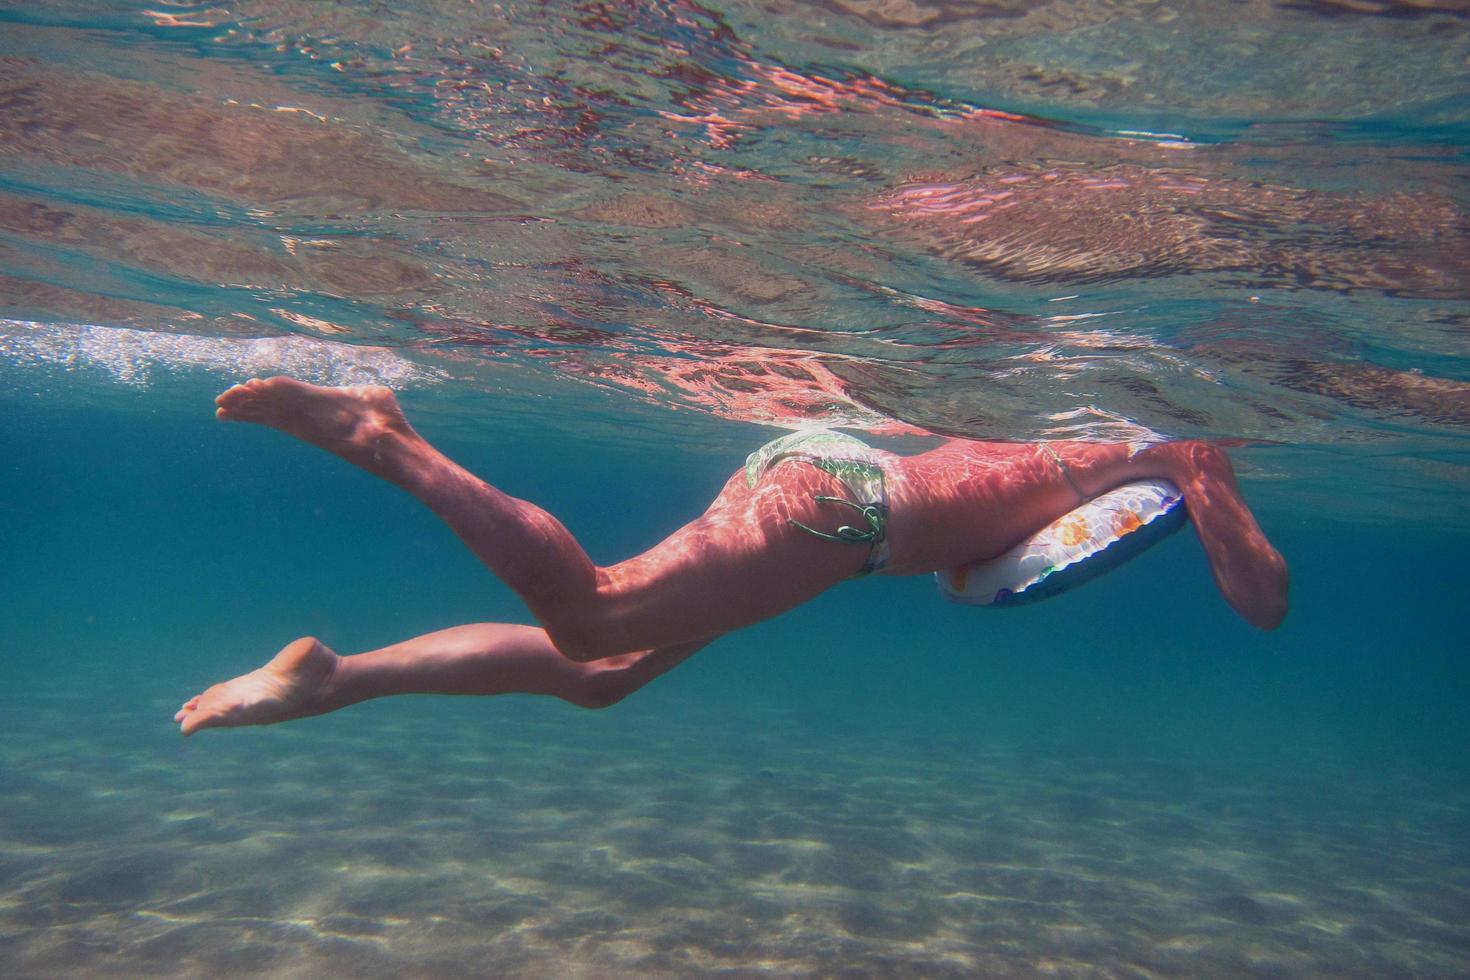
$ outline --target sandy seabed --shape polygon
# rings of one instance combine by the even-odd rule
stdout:
[[[636,701],[594,714],[530,700],[401,702],[266,730],[206,734],[187,741],[80,698],[5,699],[0,744],[0,976],[546,977],[775,976],[1349,977],[1452,976],[1470,972],[1470,798],[1336,771],[1251,775],[1167,762],[1083,765],[1041,747],[1004,751],[937,737],[825,736],[819,724],[751,709],[720,718],[642,711]]]

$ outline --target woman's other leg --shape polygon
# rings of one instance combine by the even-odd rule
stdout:
[[[204,728],[269,724],[327,713],[367,700],[403,694],[490,695],[519,693],[549,695],[589,709],[609,707],[682,662],[706,644],[702,642],[621,655],[589,663],[570,660],[561,655],[541,628],[510,624],[475,624],[443,630],[355,656],[340,656],[312,637],[292,642],[260,669],[214,686],[187,701],[175,715],[185,736]]]

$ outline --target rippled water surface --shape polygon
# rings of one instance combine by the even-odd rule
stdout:
[[[1470,423],[1465,304],[1470,242],[1465,213],[1467,11],[1460,3],[1034,3],[504,4],[447,3],[15,4],[4,10],[0,291],[11,359],[48,358],[84,324],[204,337],[166,350],[223,350],[212,338],[302,337],[390,350],[465,393],[527,384],[559,396],[589,384],[616,394],[615,405],[687,409],[751,421],[897,423],[991,438],[1213,435],[1295,447],[1260,459],[1284,478],[1342,478],[1389,457],[1432,497],[1464,491],[1464,428]],[[127,363],[161,356],[155,337],[88,333]]]
[[[8,629],[0,695],[0,975],[687,975],[1448,976],[1470,972],[1462,567],[1470,470],[1470,5],[1456,0],[797,0],[686,2],[0,0],[0,589]],[[1002,440],[1212,438],[1231,446],[1247,495],[1293,563],[1296,607],[1282,633],[1250,634],[1224,614],[1184,537],[1092,593],[1010,619],[934,607],[926,583],[867,583],[709,653],[645,698],[596,715],[537,705],[372,706],[300,726],[177,743],[162,722],[189,689],[240,671],[302,631],[360,650],[454,622],[527,616],[435,524],[389,492],[265,434],[210,427],[210,393],[241,377],[285,372],[326,383],[392,384],[421,428],[486,474],[564,515],[599,561],[621,557],[689,515],[769,428],[833,423],[881,434],[932,432]]]

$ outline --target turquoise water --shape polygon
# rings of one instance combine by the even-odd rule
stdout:
[[[0,976],[1123,976],[1445,977],[1470,974],[1470,675],[1463,652],[1470,363],[1466,186],[1470,10],[1457,3],[1059,3],[474,4],[0,3],[0,851]],[[354,653],[457,623],[530,620],[521,605],[411,498],[279,433],[214,421],[211,398],[237,379],[286,372],[319,382],[392,384],[420,432],[483,477],[558,514],[600,563],[633,554],[697,513],[749,450],[783,429],[820,422],[878,434],[923,430],[993,439],[1228,439],[1247,498],[1293,568],[1292,614],[1278,632],[1252,631],[1221,602],[1190,532],[1084,589],[1030,608],[994,612],[945,605],[926,579],[863,579],[719,643],[607,712],[526,697],[390,699],[287,725],[179,737],[170,719],[181,700],[307,634]]]

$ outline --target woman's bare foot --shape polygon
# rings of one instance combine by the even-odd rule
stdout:
[[[388,438],[414,435],[390,389],[379,386],[323,387],[282,376],[265,379],[252,379],[228,389],[216,398],[218,418],[230,421],[252,422],[274,428],[340,456],[349,461],[376,473]]]
[[[340,657],[315,639],[308,637],[293,641],[261,668],[214,686],[185,702],[175,716],[185,736],[205,728],[272,724],[332,711],[330,688]]]

